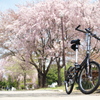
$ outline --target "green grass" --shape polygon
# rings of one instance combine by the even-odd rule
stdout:
[[[41,88],[38,90],[65,90],[65,87],[63,86],[58,87],[57,85],[57,87],[53,87]]]
[[[45,88],[41,88],[38,90],[61,90],[65,91],[65,86],[63,85],[64,86],[59,86],[51,88],[49,87]],[[77,90],[78,85],[76,84],[75,83],[74,88],[73,90]]]

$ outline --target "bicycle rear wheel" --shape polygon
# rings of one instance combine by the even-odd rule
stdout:
[[[91,66],[87,67],[89,69],[89,73],[87,76],[86,72],[86,68],[85,67],[83,68],[80,74],[79,79],[79,87],[81,92],[85,94],[90,94],[94,92],[98,87],[100,83],[100,68],[99,64],[93,61],[89,63],[91,64],[89,65]]]

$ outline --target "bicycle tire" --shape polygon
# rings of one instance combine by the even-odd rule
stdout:
[[[66,80],[65,78],[65,90],[67,94],[70,94],[72,92],[74,85],[75,81],[75,77],[72,77],[71,75],[71,71],[73,71],[74,67],[71,67],[71,65],[67,71],[66,75],[65,76]]]
[[[91,70],[89,71],[90,77],[87,77],[86,75],[86,71],[85,66],[81,71],[79,77],[79,82],[78,85],[79,83],[79,88],[82,93],[87,94],[91,94],[92,93],[99,87],[100,83],[100,67],[98,63],[94,61],[91,61],[90,64],[89,69]]]
[[[67,81],[65,83],[65,90],[67,94],[71,94],[71,93],[73,89],[75,81],[73,84],[70,84],[70,87]]]

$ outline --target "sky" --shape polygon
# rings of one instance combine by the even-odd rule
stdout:
[[[32,1],[36,3],[40,1],[44,1],[43,0],[0,0],[0,11],[6,11],[7,9],[11,9],[16,10],[18,8],[14,5],[19,4],[25,4],[26,2],[27,1],[33,2]]]
[[[25,4],[27,2],[25,1],[35,2],[33,3],[38,3],[39,1],[43,1],[45,0],[0,0],[0,11],[6,11],[7,9],[11,9],[16,10],[18,8],[14,5],[21,4]],[[92,0],[95,1],[97,0]]]

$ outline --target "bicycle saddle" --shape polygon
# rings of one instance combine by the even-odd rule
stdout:
[[[75,39],[77,40],[72,40],[71,43],[72,44],[80,45],[80,39]]]
[[[72,44],[71,48],[75,51],[77,51],[75,50],[79,48],[75,45],[80,45],[80,39],[75,39],[77,40],[72,40],[71,43]]]

